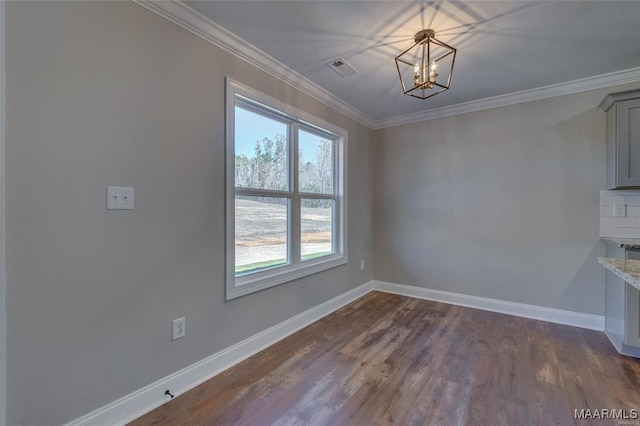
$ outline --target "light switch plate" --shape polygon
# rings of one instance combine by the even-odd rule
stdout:
[[[134,210],[134,188],[128,187],[107,186],[107,197],[106,206],[107,210]]]

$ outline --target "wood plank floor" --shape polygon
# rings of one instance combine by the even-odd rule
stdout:
[[[640,424],[638,420],[604,420],[574,419],[574,409],[640,410],[640,360],[618,356],[604,333],[378,292],[372,292],[136,420],[132,425],[386,425],[390,424],[467,425],[539,425]]]

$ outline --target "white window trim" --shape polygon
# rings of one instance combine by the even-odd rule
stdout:
[[[226,301],[342,265],[348,263],[347,236],[347,131],[341,128],[227,77],[226,82],[226,151],[225,155],[226,225],[225,247],[226,276],[225,280],[226,292]],[[330,132],[338,137],[334,154],[335,167],[334,183],[336,187],[337,196],[334,217],[334,254],[300,262],[293,262],[291,250],[292,244],[299,244],[300,230],[296,224],[299,220],[295,209],[291,209],[291,220],[293,224],[290,231],[293,235],[287,235],[290,242],[288,247],[291,264],[244,275],[240,277],[235,277],[235,155],[235,101],[237,95],[272,109],[298,125],[311,129],[315,128]],[[335,199],[321,194],[299,193],[292,188],[295,198],[324,198]],[[269,193],[269,190],[257,190],[256,194]]]

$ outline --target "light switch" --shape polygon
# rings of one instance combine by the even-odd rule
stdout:
[[[107,186],[107,201],[106,206],[107,210],[134,210],[134,188],[128,187]]]

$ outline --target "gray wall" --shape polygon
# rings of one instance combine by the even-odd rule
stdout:
[[[342,115],[131,2],[7,2],[6,7],[6,44],[7,366],[8,424],[55,424],[70,421],[371,279],[373,224],[372,214],[371,131]],[[349,264],[225,303],[224,299],[224,76],[228,76],[349,130]],[[105,187],[109,185],[134,186],[135,211],[105,211]],[[171,342],[171,319],[186,316],[187,337]],[[365,271],[360,271],[360,259],[367,259]]]
[[[557,97],[375,131],[374,183],[374,279],[471,295],[600,315],[604,314],[604,269],[597,264],[597,256],[604,255],[603,243],[599,242],[599,190],[606,188],[605,159],[605,113],[596,107],[607,93],[634,88],[635,84]]]

